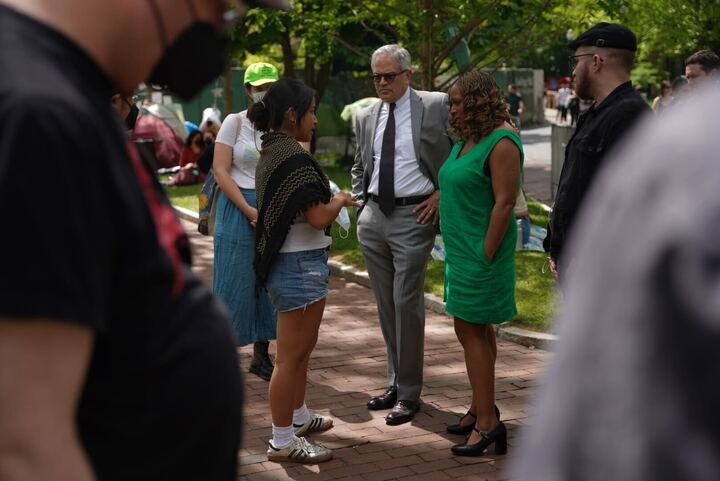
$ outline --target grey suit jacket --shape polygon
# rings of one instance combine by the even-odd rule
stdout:
[[[437,190],[438,186],[438,172],[450,153],[453,143],[448,133],[449,119],[449,103],[447,94],[438,92],[417,91],[411,88],[410,93],[412,132],[416,156],[421,172],[431,180]],[[379,101],[374,105],[356,113],[356,151],[354,164],[352,168],[352,194],[363,200],[367,200],[367,192],[374,167],[374,141],[378,117],[383,102]]]

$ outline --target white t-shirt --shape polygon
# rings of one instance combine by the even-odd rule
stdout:
[[[331,237],[327,236],[324,230],[315,229],[312,225],[308,223],[303,213],[296,217],[280,250],[281,253],[296,252],[309,250],[322,249],[331,245],[332,241]]]
[[[563,107],[568,107],[569,99],[571,92],[570,88],[564,87],[559,89],[557,93],[556,98],[557,105]]]
[[[232,163],[230,171],[231,177],[240,188],[249,189],[255,189],[255,171],[260,157],[261,139],[262,133],[254,129],[253,125],[247,118],[247,111],[243,111],[238,114],[231,114],[226,117],[222,124],[216,139],[217,143],[232,147]],[[239,136],[237,135],[239,119],[241,123]]]

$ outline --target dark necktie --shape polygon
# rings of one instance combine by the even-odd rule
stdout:
[[[390,216],[395,206],[394,179],[395,136],[396,130],[394,112],[396,103],[389,103],[389,112],[383,136],[380,162],[379,181],[379,185],[378,192],[380,209],[386,216]]]

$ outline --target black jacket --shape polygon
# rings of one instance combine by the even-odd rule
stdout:
[[[650,112],[649,106],[634,89],[629,80],[612,91],[599,106],[593,104],[589,110],[579,118],[575,133],[566,146],[565,159],[559,182],[555,201],[544,246],[553,259],[559,259],[568,239],[568,235],[574,222],[574,218],[591,183],[607,154],[644,113]]]

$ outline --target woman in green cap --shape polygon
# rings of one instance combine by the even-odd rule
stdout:
[[[267,381],[271,378],[274,367],[268,353],[269,340],[276,339],[276,313],[265,290],[255,290],[255,273],[253,268],[255,227],[258,215],[255,191],[255,174],[261,143],[260,134],[247,118],[247,110],[225,117],[216,139],[213,165],[214,175],[220,190],[217,202],[216,220],[214,227],[214,255],[213,290],[229,307],[238,345],[254,344],[254,352],[249,371]],[[253,63],[246,68],[244,79],[245,90],[251,104],[261,101],[268,88],[279,79],[278,71],[273,65],[266,63]]]

